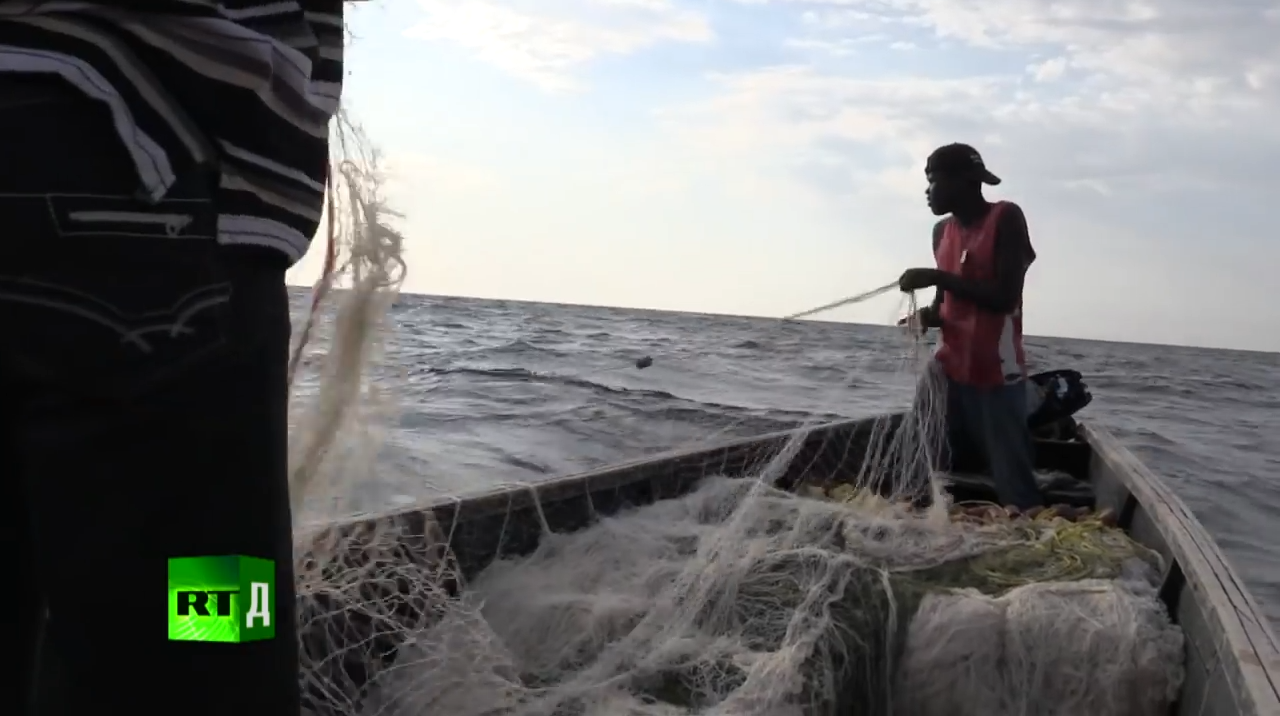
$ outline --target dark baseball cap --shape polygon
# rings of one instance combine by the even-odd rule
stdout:
[[[940,147],[930,154],[926,164],[926,172],[954,176],[974,176],[984,184],[998,185],[1002,180],[987,169],[979,152],[970,145],[958,143],[953,143]]]

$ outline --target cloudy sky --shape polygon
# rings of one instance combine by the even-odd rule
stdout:
[[[1274,0],[639,0],[402,0],[375,3],[353,12],[347,102],[387,157],[390,198],[406,216],[410,269],[406,290],[417,292],[779,316],[886,284],[909,266],[928,265],[931,216],[923,204],[923,161],[933,146],[957,140],[975,144],[1004,183],[990,194],[1023,204],[1040,257],[1027,279],[1026,326],[1033,334],[1280,350],[1280,305],[1272,273],[1280,270],[1280,240],[1268,219],[1280,192],[1280,11]],[[899,299],[889,296],[831,314],[831,318],[884,323],[895,317]],[[318,250],[291,275],[296,283],[315,277]]]

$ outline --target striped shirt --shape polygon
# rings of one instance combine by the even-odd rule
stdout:
[[[284,254],[291,265],[302,257],[319,225],[328,173],[329,124],[339,105],[343,72],[342,55],[344,35],[342,0],[114,0],[95,3],[72,0],[0,0],[0,72],[43,73],[59,76],[110,109],[118,137],[134,161],[140,198],[158,202],[179,177],[216,166],[219,243],[268,247]]]

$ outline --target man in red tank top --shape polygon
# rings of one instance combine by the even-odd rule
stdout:
[[[934,301],[910,319],[923,328],[940,328],[942,341],[935,360],[947,387],[947,431],[949,454],[968,449],[977,450],[990,466],[1001,503],[1025,510],[1043,504],[1033,470],[1033,444],[1028,424],[1027,372],[1022,342],[1022,295],[1025,273],[1035,258],[1022,208],[1011,202],[987,202],[982,191],[982,184],[998,185],[1001,180],[988,170],[977,150],[965,144],[951,144],[935,150],[926,163],[927,203],[935,215],[945,217],[934,226],[933,245],[937,268],[908,268],[898,282],[903,292],[937,287]]]

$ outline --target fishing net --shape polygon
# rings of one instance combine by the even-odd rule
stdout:
[[[932,714],[1155,714],[1167,707],[1181,682],[1181,637],[1154,596],[1159,560],[1095,518],[1072,522],[1048,513],[1035,519],[940,517],[879,499],[815,499],[777,490],[758,480],[709,478],[691,495],[605,519],[581,533],[545,535],[537,551],[525,558],[499,561],[481,574],[441,621],[425,631],[384,685],[379,709],[397,713],[439,708],[458,713],[583,714]]]
[[[789,491],[773,487],[781,476],[793,473],[804,441],[803,431],[741,478],[706,474],[690,494],[602,517],[575,533],[556,533],[540,512],[540,539],[531,553],[497,559],[465,581],[446,546],[459,541],[436,526],[428,513],[300,530],[300,614],[308,709],[317,714],[601,715],[729,714],[1027,714],[1115,716],[1164,713],[1182,683],[1182,636],[1156,597],[1161,560],[1110,525],[1107,516],[1054,508],[1035,514],[951,504],[934,466],[945,394],[912,338],[903,364],[921,375],[919,394],[905,419],[877,424],[861,449],[864,459],[843,481],[816,480]],[[365,450],[320,452],[343,472],[359,468],[375,440],[364,435]]]
[[[403,273],[400,238],[379,192],[378,156],[363,151],[358,129],[343,123],[345,157],[336,164],[328,216],[326,269],[302,323],[291,372],[296,397],[291,482],[297,514],[298,615],[306,708],[313,715],[450,713],[456,716],[879,715],[981,714],[985,715],[1142,716],[1166,712],[1182,681],[1182,636],[1156,597],[1161,560],[1112,527],[1106,516],[1055,508],[1034,514],[952,504],[937,466],[946,396],[911,325],[905,332],[903,370],[920,377],[918,395],[904,418],[879,421],[859,445],[819,446],[822,454],[859,455],[841,475],[810,473],[811,446],[803,429],[732,478],[709,469],[685,495],[600,516],[576,532],[556,532],[540,505],[533,535],[503,519],[441,527],[430,510],[334,522],[350,484],[380,480],[386,469],[375,460],[393,404],[377,388],[397,377],[380,373],[378,337],[390,327],[387,316]],[[464,567],[450,545],[517,543],[531,547]],[[775,487],[786,476],[794,490]]]
[[[383,427],[395,417],[394,404],[379,387],[388,376],[380,372],[382,340],[390,327],[388,314],[404,276],[401,236],[393,225],[397,215],[386,206],[380,157],[359,127],[341,111],[333,123],[333,156],[319,248],[325,252],[322,273],[295,324],[295,339],[289,367],[291,396],[290,491],[295,517],[295,561],[303,693],[312,713],[356,713],[358,695],[402,638],[427,622],[399,618],[400,604],[384,604],[388,594],[437,590],[444,580],[424,571],[419,556],[445,547],[439,536],[420,528],[412,535],[378,527],[352,532],[334,528],[331,517],[349,512],[350,486],[378,479],[377,455],[383,441]]]

